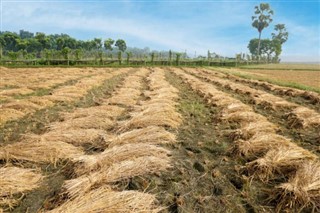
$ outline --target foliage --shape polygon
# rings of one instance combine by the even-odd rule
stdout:
[[[260,56],[260,46],[261,34],[263,30],[263,29],[267,28],[272,21],[271,15],[273,15],[273,11],[270,7],[268,3],[262,3],[258,6],[255,6],[255,14],[256,15],[252,16],[252,26],[257,29],[259,33],[259,37],[257,55]]]
[[[112,45],[113,45],[115,41],[113,39],[109,38],[105,40],[104,43],[104,47],[107,51],[108,50],[112,51],[113,49]]]
[[[115,44],[116,48],[117,46],[118,48],[121,52],[123,52],[127,49],[126,42],[122,39],[118,39]]]

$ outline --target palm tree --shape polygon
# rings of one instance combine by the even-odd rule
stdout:
[[[273,15],[273,11],[270,7],[268,3],[262,3],[258,6],[255,6],[255,16],[252,16],[252,26],[258,30],[259,34],[258,51],[257,50],[258,54],[259,60],[260,58],[260,48],[261,38],[261,34],[264,28],[267,28],[272,21],[271,15]]]

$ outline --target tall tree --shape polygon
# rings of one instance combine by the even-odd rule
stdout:
[[[261,36],[263,29],[267,28],[272,21],[273,10],[270,7],[268,3],[262,3],[258,6],[255,6],[255,14],[256,15],[252,16],[252,26],[257,29],[259,33],[258,47],[257,54],[258,52],[258,57],[260,57],[260,50]]]
[[[282,44],[286,42],[288,39],[289,34],[286,29],[285,24],[276,24],[274,30],[277,32],[270,35],[272,35],[272,39],[274,44],[276,48],[275,53],[277,58],[279,57],[282,51]]]
[[[105,40],[104,43],[104,48],[107,50],[112,51],[113,49],[112,45],[113,45],[115,41],[113,39],[109,38]]]
[[[127,49],[126,42],[122,39],[118,39],[115,44],[116,48],[117,46],[118,48],[121,52],[123,52]]]

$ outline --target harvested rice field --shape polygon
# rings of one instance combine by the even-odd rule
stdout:
[[[37,70],[1,68],[0,95],[0,212],[142,212],[182,213],[200,212],[320,212],[320,94],[240,77],[232,74],[203,68],[145,67],[139,68],[41,68]]]

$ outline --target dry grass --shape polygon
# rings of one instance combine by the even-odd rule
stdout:
[[[230,122],[234,122],[241,123],[245,124],[251,122],[265,122],[266,120],[267,119],[263,116],[256,113],[252,111],[239,111],[228,114],[224,114],[222,118]]]
[[[238,135],[243,139],[246,140],[250,139],[252,136],[262,134],[274,133],[279,129],[275,124],[271,123],[268,121],[259,121],[255,122],[250,122],[243,125],[241,127],[236,133]]]
[[[277,209],[283,209],[287,208],[292,209],[300,209],[299,211],[306,207],[312,207],[315,213],[320,211],[320,162],[307,162],[301,166],[293,176],[289,178],[289,182],[281,184],[277,187],[276,193],[276,197],[280,197],[280,200]]]
[[[34,90],[27,88],[17,88],[15,89],[9,89],[1,91],[0,90],[0,95],[8,96],[19,95],[24,95],[29,94],[33,92],[34,92]]]
[[[124,109],[120,107],[116,106],[104,105],[102,105],[100,106],[91,107],[87,108],[80,108],[71,113],[64,113],[63,116],[65,120],[73,119],[83,117],[92,116],[96,117],[109,118],[107,117],[113,118],[121,115],[124,111]]]
[[[36,139],[38,137],[34,135],[34,140],[28,140],[21,142],[16,143],[9,145],[0,148],[0,159],[8,161],[29,161],[39,163],[51,163],[55,165],[58,160],[65,159],[72,159],[80,156],[84,154],[81,149],[70,144],[59,141],[49,141],[51,142],[40,141],[39,142],[40,138]]]
[[[90,144],[96,147],[104,147],[105,145],[105,139],[108,139],[109,136],[107,135],[105,131],[96,129],[65,129],[67,130],[60,129],[62,130],[51,131],[44,134],[40,136],[37,136],[36,138],[40,137],[40,141],[44,141],[49,143],[53,143],[56,141],[61,141],[63,142],[72,144],[76,146],[80,146],[88,144]],[[27,135],[26,137],[27,139],[31,138],[31,139],[36,137],[31,135]]]
[[[38,105],[27,100],[16,100],[13,102],[5,104],[2,106],[3,108],[14,109],[20,111],[24,113],[30,113],[35,111],[41,108],[42,107]]]
[[[248,140],[240,140],[236,142],[236,148],[239,152],[245,156],[250,156],[255,155],[253,156],[258,156],[277,146],[288,147],[292,144],[289,139],[286,138],[282,136],[278,135],[274,133],[258,133]]]
[[[107,187],[101,187],[91,191],[73,200],[69,200],[62,205],[48,212],[55,213],[84,213],[93,212],[116,213],[127,213],[131,212],[142,213],[155,213],[160,211],[161,209],[155,206],[156,199],[154,195],[133,191],[128,191],[116,192]]]
[[[176,139],[175,135],[167,131],[162,127],[154,126],[150,126],[143,128],[139,129],[135,129],[131,131],[123,133],[112,139],[108,141],[107,142],[110,148],[111,147],[126,144],[142,143],[155,144],[165,144],[169,143],[169,144],[173,143],[177,140]]]
[[[95,155],[85,155],[81,156],[74,161],[80,162],[79,163],[76,169],[76,174],[80,175],[94,171],[102,168],[106,168],[111,165],[121,161],[128,160],[141,157],[154,156],[160,158],[168,156],[171,153],[167,150],[158,146],[148,144],[138,143],[134,144],[127,144],[119,146],[115,146],[111,148],[107,149],[103,152],[99,154]]]
[[[320,127],[320,114],[313,110],[309,109],[305,107],[297,107],[296,109],[286,115],[288,119],[288,121],[291,127],[303,128],[314,127]]]
[[[288,174],[292,171],[296,169],[307,161],[309,160],[313,161],[319,158],[310,152],[292,143],[290,146],[279,146],[272,149],[267,152],[264,157],[258,159],[247,164],[247,167],[253,174],[258,176],[261,180],[266,181],[273,177],[277,174],[283,175]]]
[[[4,124],[5,123],[10,120],[13,120],[18,119],[24,116],[26,114],[24,113],[14,109],[4,108],[0,108],[0,125]]]
[[[16,199],[11,196],[16,195],[20,193],[22,193],[30,191],[38,187],[41,182],[42,178],[44,177],[40,174],[31,169],[26,169],[15,167],[2,167],[0,170],[0,204],[1,206],[5,206],[10,208],[18,204],[18,198]]]
[[[62,122],[57,122],[50,125],[50,130],[54,131],[59,130],[64,131],[62,130],[73,129],[101,129],[106,130],[110,129],[115,126],[115,121],[114,121],[109,118],[94,116],[89,116],[85,117],[82,117],[69,120]]]
[[[108,167],[103,167],[98,171],[90,173],[91,174],[81,176],[75,179],[67,180],[63,186],[71,197],[76,197],[81,195],[90,190],[92,186],[98,186],[102,184],[111,183],[133,177],[138,176],[156,173],[166,170],[171,167],[170,161],[169,157],[164,157],[160,158],[152,156],[147,157],[142,157],[124,161],[119,162],[112,165]]]

